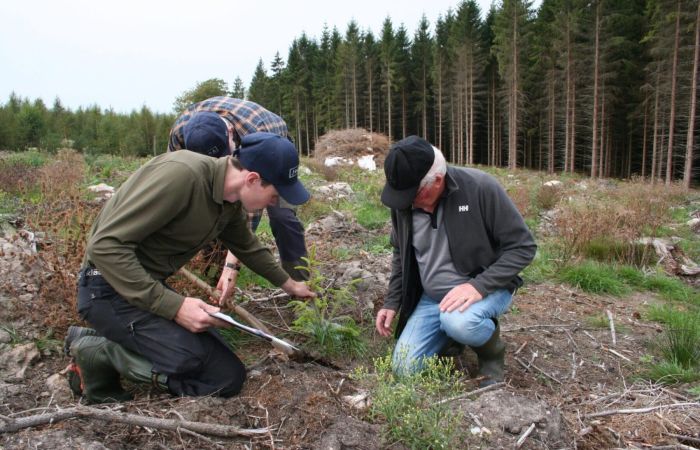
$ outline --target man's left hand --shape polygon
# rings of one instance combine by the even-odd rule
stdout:
[[[457,310],[462,313],[470,307],[473,304],[483,299],[481,294],[469,283],[465,283],[455,287],[448,292],[439,304],[440,312],[450,312]]]

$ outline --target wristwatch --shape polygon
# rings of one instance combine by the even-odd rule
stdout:
[[[235,263],[226,262],[225,265],[226,268],[229,268],[236,271],[240,271],[241,267],[241,264],[239,263]]]

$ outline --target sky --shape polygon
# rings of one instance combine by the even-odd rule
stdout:
[[[385,17],[390,16],[395,27],[402,23],[412,37],[422,16],[426,16],[432,28],[438,17],[457,7],[458,0],[353,0],[342,2],[315,0],[282,1],[192,0],[7,0],[0,3],[0,90],[0,105],[7,102],[11,92],[31,100],[40,98],[50,107],[58,96],[64,106],[74,110],[95,104],[104,109],[111,108],[120,113],[126,113],[145,105],[154,112],[169,113],[177,96],[210,78],[221,78],[231,86],[236,77],[240,77],[247,88],[260,58],[268,70],[277,51],[286,60],[290,43],[304,32],[319,41],[324,26],[335,27],[343,34],[353,18],[362,30],[370,30],[378,37]],[[492,0],[478,0],[484,15]]]

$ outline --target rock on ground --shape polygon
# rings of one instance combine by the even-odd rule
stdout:
[[[559,410],[543,401],[518,395],[504,390],[499,390],[485,393],[476,399],[461,402],[459,409],[468,416],[472,414],[476,416],[483,426],[491,430],[494,439],[498,440],[510,434],[515,440],[534,423],[536,427],[529,437],[545,444],[550,447],[565,442],[566,433],[562,416]],[[507,443],[501,442],[490,442],[496,448],[502,448]]]

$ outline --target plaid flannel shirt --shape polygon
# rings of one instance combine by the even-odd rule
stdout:
[[[241,137],[251,133],[263,131],[278,134],[287,138],[288,134],[287,125],[281,117],[271,112],[254,102],[222,96],[218,96],[190,105],[176,120],[170,132],[168,151],[173,151],[185,148],[183,133],[183,127],[190,119],[194,113],[204,111],[217,113],[230,124],[233,131],[232,139],[235,145],[239,147]]]

